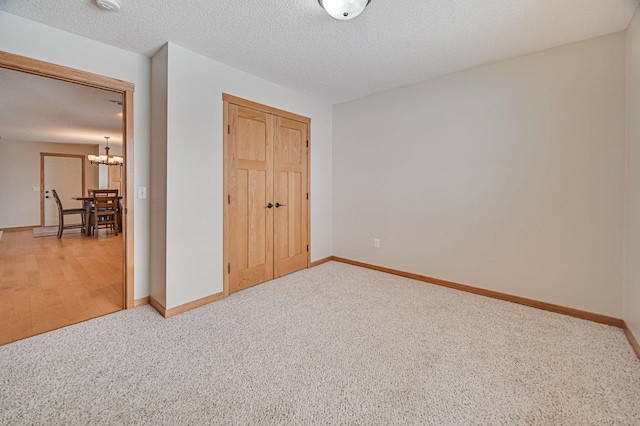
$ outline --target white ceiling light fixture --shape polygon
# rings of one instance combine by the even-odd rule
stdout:
[[[96,3],[101,9],[112,12],[119,12],[121,8],[121,1],[119,0],[96,0]]]
[[[106,141],[105,151],[107,155],[88,155],[88,157],[90,164],[104,165],[115,166],[122,166],[124,162],[123,157],[119,156],[113,156],[108,154],[110,149],[108,144],[110,137],[105,137]]]
[[[318,0],[319,4],[323,7],[328,14],[334,18],[340,20],[349,20],[356,17],[362,13],[371,0]]]

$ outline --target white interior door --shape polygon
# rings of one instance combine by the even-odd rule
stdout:
[[[44,226],[58,226],[58,211],[56,203],[51,190],[55,189],[61,201],[63,208],[67,209],[70,208],[82,207],[82,202],[74,200],[71,197],[78,197],[83,195],[82,188],[82,170],[83,158],[73,157],[44,156],[44,187],[45,191],[44,206]],[[65,218],[65,224],[74,224],[81,223],[81,217],[78,215],[70,215]]]

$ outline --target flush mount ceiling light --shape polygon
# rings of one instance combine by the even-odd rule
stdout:
[[[102,9],[108,11],[115,12],[119,12],[121,7],[121,1],[119,0],[96,0],[96,4]]]
[[[334,18],[340,20],[349,20],[354,18],[361,14],[371,0],[318,0],[319,4],[324,8],[326,12]]]

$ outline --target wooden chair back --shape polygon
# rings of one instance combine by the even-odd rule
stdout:
[[[97,230],[101,227],[107,227],[112,229],[116,236],[118,233],[119,224],[118,221],[118,216],[119,201],[117,196],[100,196],[96,189],[93,196],[93,225],[95,234],[97,237]]]
[[[93,197],[95,195],[106,197],[114,196],[117,197],[119,192],[118,189],[88,189],[88,195],[89,197]]]
[[[52,192],[58,208],[59,216],[61,217],[63,213],[62,214],[63,210],[64,210],[59,197],[56,190],[54,189],[53,188]]]

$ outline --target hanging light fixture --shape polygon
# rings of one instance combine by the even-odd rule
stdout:
[[[124,162],[123,157],[119,156],[115,156],[109,155],[109,141],[110,137],[105,137],[106,141],[105,151],[107,155],[88,155],[89,162],[92,164],[115,166],[122,166]]]
[[[318,0],[319,4],[324,8],[326,12],[334,18],[340,20],[349,20],[356,17],[362,13],[371,0]]]

